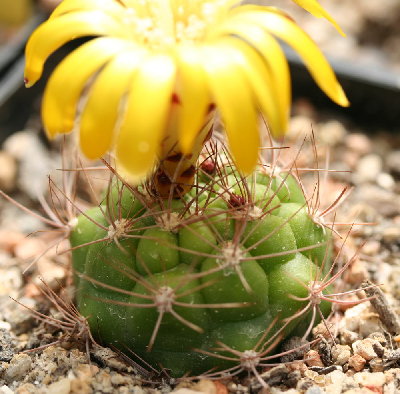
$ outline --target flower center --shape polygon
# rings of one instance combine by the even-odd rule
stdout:
[[[211,0],[207,1],[201,0],[137,0],[129,2],[129,7],[127,10],[125,21],[133,30],[133,36],[136,41],[156,51],[164,51],[169,49],[179,43],[191,43],[201,41],[206,35],[209,27],[216,24],[236,1],[230,0]]]

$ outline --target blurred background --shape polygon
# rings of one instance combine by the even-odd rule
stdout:
[[[55,0],[0,0],[0,143],[4,141],[11,133],[19,130],[25,127],[33,112],[36,110],[35,103],[43,88],[43,82],[31,90],[25,90],[23,86],[24,52],[25,43],[27,39],[36,26],[45,19],[47,15],[59,1]]]
[[[346,91],[350,98],[352,105],[349,109],[340,109],[333,105],[319,90],[312,81],[299,58],[289,48],[285,48],[292,68],[294,99],[306,97],[313,105],[342,114],[370,129],[385,127],[398,130],[400,126],[400,0],[322,0],[321,4],[330,12],[347,34],[345,39],[325,20],[313,17],[290,0],[260,0],[247,2],[276,6],[286,11],[313,38],[328,57]],[[24,46],[27,38],[32,31],[57,4],[60,0],[0,0],[0,144],[12,133],[22,129],[32,121],[37,121],[37,115],[40,105],[40,95],[45,82],[45,77],[32,89],[23,89]],[[51,57],[46,69],[47,73],[58,59],[56,55]]]
[[[325,20],[316,18],[305,12],[290,0],[261,0],[258,4],[266,4],[282,8],[312,37],[327,56],[335,70],[350,99],[351,107],[340,112],[370,129],[384,127],[400,130],[400,1],[396,0],[383,0],[379,1],[369,0],[320,0],[320,4],[334,17],[346,34],[345,38],[338,34],[332,25]],[[319,91],[311,81],[298,58],[292,52],[288,52],[292,67],[295,97],[307,96],[317,105],[322,108],[328,108],[333,111],[337,110]]]

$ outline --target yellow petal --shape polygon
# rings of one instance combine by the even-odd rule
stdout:
[[[70,132],[73,128],[76,116],[78,102],[85,87],[88,83],[88,79],[108,61],[116,54],[127,49],[132,48],[133,44],[119,39],[109,38],[104,37],[95,39],[81,46],[64,59],[54,71],[49,80],[45,90],[42,107],[42,114],[44,126],[49,137],[53,137],[57,134]]]
[[[43,66],[48,57],[56,50],[70,40],[85,36],[109,35],[115,37],[124,37],[127,33],[124,26],[121,22],[102,12],[98,11],[86,11],[62,15],[54,19],[48,20],[37,28],[28,41],[25,52],[26,59],[25,76],[26,86],[31,87],[41,77],[43,70]]]
[[[161,143],[167,123],[175,81],[175,64],[170,56],[159,54],[148,56],[140,65],[131,85],[126,111],[116,143],[116,160],[130,176],[130,181],[137,182],[144,179],[153,168],[160,150]]]
[[[122,112],[121,103],[123,97],[131,84],[131,80],[146,52],[143,48],[135,50],[131,50],[118,55],[106,65],[94,82],[90,90],[88,100],[81,117],[80,122],[80,144],[82,152],[90,159],[95,159],[100,157],[106,153],[112,145],[116,126]]]
[[[216,34],[226,35],[230,35],[242,40],[254,49],[260,56],[260,59],[256,59],[259,64],[258,69],[265,68],[270,76],[267,88],[272,90],[278,104],[279,118],[275,124],[270,124],[272,133],[277,136],[286,132],[291,100],[290,71],[286,59],[280,46],[274,37],[263,29],[253,24],[245,23],[236,20],[233,18],[225,23],[217,30]],[[260,62],[261,58],[265,62],[264,67]],[[265,115],[269,114],[264,108]],[[254,58],[254,54],[248,54]]]
[[[210,98],[206,83],[206,75],[202,66],[199,52],[196,47],[186,45],[177,47],[178,84],[177,89],[181,104],[179,110],[179,128],[178,132],[180,145],[184,154],[190,153],[196,136],[204,124],[208,106],[210,103]]]
[[[338,104],[344,106],[348,106],[349,102],[332,69],[324,56],[318,47],[306,33],[284,14],[279,12],[275,9],[270,9],[266,7],[258,7],[259,11],[248,11],[235,15],[240,20],[258,25],[287,43],[301,56],[312,76],[321,89],[334,101]]]
[[[254,94],[257,103],[261,110],[267,117],[270,128],[274,135],[283,133],[283,128],[286,124],[286,119],[284,125],[281,124],[281,108],[279,108],[279,99],[280,91],[275,89],[275,85],[272,79],[269,70],[258,53],[246,43],[234,37],[227,37],[218,41],[225,47],[223,51],[229,54],[232,64],[237,65],[241,69],[249,84],[250,89]],[[283,110],[287,113],[287,107]]]
[[[204,68],[207,74],[208,83],[218,109],[224,122],[229,143],[230,148],[239,169],[245,174],[249,174],[256,166],[258,159],[258,150],[260,145],[260,141],[258,129],[257,114],[251,89],[247,80],[242,70],[236,64],[232,62],[232,55],[221,45],[212,45],[202,48],[203,53],[202,58]]]
[[[294,2],[316,17],[319,18],[324,18],[328,20],[337,30],[341,35],[345,36],[345,34],[333,17],[315,0],[293,0]]]
[[[48,19],[53,19],[59,16],[67,13],[81,11],[100,10],[107,14],[111,14],[114,16],[122,16],[122,12],[126,12],[125,8],[118,2],[114,0],[64,0],[57,6]]]

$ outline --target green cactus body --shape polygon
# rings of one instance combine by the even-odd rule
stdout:
[[[71,244],[76,247],[73,256],[77,290],[77,302],[80,312],[87,317],[94,337],[102,343],[115,346],[129,355],[135,354],[156,367],[168,368],[173,376],[180,376],[186,373],[199,374],[211,369],[223,369],[232,366],[233,362],[226,359],[226,350],[218,349],[218,344],[240,351],[252,350],[275,335],[283,339],[310,317],[310,309],[293,318],[310,301],[298,299],[308,296],[307,286],[321,276],[321,271],[330,266],[329,232],[309,217],[301,189],[296,179],[290,173],[273,178],[259,174],[250,182],[229,174],[221,187],[221,182],[208,182],[199,195],[192,191],[184,201],[159,201],[145,206],[129,189],[118,184],[112,185],[103,205],[88,211],[85,216],[81,216],[71,234]],[[329,305],[323,301],[320,307],[328,312]],[[266,334],[266,330],[276,318],[271,330]]]

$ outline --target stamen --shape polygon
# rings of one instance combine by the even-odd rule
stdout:
[[[230,1],[222,0],[210,0],[206,2],[202,1],[194,0],[184,2],[177,0],[142,0],[132,4],[127,11],[124,22],[131,28],[133,39],[155,51],[167,51],[177,43],[184,42],[194,42],[202,40],[207,33],[208,27],[214,25],[225,14],[232,4]]]

